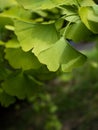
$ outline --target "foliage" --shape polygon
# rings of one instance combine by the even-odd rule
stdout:
[[[71,45],[70,40],[76,43],[81,42],[97,41],[98,33],[97,26],[98,28],[98,5],[92,0],[50,0],[6,0],[4,1],[0,0],[0,101],[2,105],[6,107],[15,102],[17,98],[21,100],[25,99],[30,100],[33,98],[40,96],[40,94],[44,92],[44,87],[46,81],[54,78],[61,74],[61,72],[69,72],[73,69],[83,64],[86,60],[86,56],[77,50]],[[52,127],[50,122],[49,127]]]
[[[48,110],[46,118],[49,122],[46,121],[45,125],[45,129],[56,129],[61,130],[61,125],[56,115],[56,106],[54,102],[52,102],[51,96],[47,93],[46,89],[46,85],[47,81],[53,79],[59,75],[63,72],[70,72],[75,68],[83,64],[86,60],[86,56],[80,52],[72,45],[70,41],[77,43],[82,42],[97,41],[98,33],[97,26],[98,28],[98,5],[92,0],[48,0],[6,0],[4,1],[0,0],[0,101],[1,105],[6,107],[14,103],[17,99],[22,100],[26,99],[34,104],[35,110],[39,114],[44,108]],[[94,65],[96,63],[91,63]],[[39,97],[41,101],[39,102]]]

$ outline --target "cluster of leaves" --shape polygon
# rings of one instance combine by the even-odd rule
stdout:
[[[29,103],[22,101],[18,101],[17,103],[10,107],[5,109],[5,111],[0,110],[3,116],[3,120],[1,117],[1,120],[0,129],[7,130],[15,129],[22,130],[26,129],[26,130],[30,129],[41,130],[61,130],[61,126],[63,123],[63,126],[64,130],[66,129],[73,130],[73,129],[80,130],[97,130],[98,128],[98,75],[97,77],[98,70],[98,49],[94,49],[87,52],[86,50],[86,54],[89,58],[89,61],[82,67],[72,72],[73,73],[64,73],[59,78],[58,76],[58,80],[53,82],[53,81],[49,84],[48,84],[46,88],[46,92],[40,94],[40,96],[38,97],[29,104]],[[71,74],[71,78],[66,79],[66,76],[68,77],[69,75],[70,78],[70,74]],[[59,81],[58,83],[56,82]]]
[[[0,0],[0,101],[2,105],[7,106],[15,101],[16,97],[20,99],[30,98],[35,95],[39,94],[43,89],[43,81],[53,78],[57,75],[62,71],[67,72],[72,70],[72,69],[81,65],[85,62],[86,56],[81,53],[71,46],[69,40],[76,42],[96,40],[98,36],[98,32],[97,28],[98,24],[98,5],[92,0],[50,0],[6,0],[4,1]]]

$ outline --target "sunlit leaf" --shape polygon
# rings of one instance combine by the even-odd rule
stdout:
[[[19,6],[12,6],[12,7],[7,10],[6,10],[1,13],[0,12],[0,17],[8,18],[13,19],[17,19],[26,20],[30,21],[28,20],[30,19],[32,14],[31,13],[31,12],[26,10],[23,8]]]
[[[16,38],[13,37],[10,41],[9,39],[8,42],[5,42],[5,47],[8,48],[19,48],[20,46],[20,45]]]
[[[33,51],[37,56],[38,54],[38,53],[50,47],[51,45],[52,44],[58,40],[58,34],[54,25],[55,24],[39,24],[35,23],[37,24],[27,22],[19,21],[16,20],[15,23],[15,32],[17,36],[21,46],[24,51],[28,51],[32,49],[33,49]]]
[[[62,70],[66,72],[66,71],[70,71],[75,67],[77,67],[83,64],[86,59],[86,57],[79,52],[77,51],[69,45],[69,44],[63,37],[58,41],[53,45],[53,46],[48,49],[44,51],[39,54],[38,58],[42,63],[47,65],[48,69],[51,71],[56,71],[61,67]]]
[[[46,9],[50,9],[58,6],[59,5],[66,3],[66,0],[17,0],[19,3],[20,4],[25,8],[28,9],[33,10]],[[73,0],[71,0],[71,1],[72,1]]]
[[[75,1],[79,1],[81,6],[91,6],[95,5],[95,2],[92,0],[77,0]]]

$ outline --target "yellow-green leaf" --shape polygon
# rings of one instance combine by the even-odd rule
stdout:
[[[38,60],[39,59],[41,63],[46,64],[49,70],[52,71],[57,71],[61,66],[61,68],[64,72],[71,71],[72,69],[81,65],[85,62],[86,58],[85,56],[76,50],[72,47],[71,46],[63,37],[59,40],[52,46],[46,50],[42,51],[38,56]]]

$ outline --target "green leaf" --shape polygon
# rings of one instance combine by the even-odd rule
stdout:
[[[52,44],[58,40],[58,36],[59,37],[54,24],[53,23],[51,24],[37,24],[26,22],[15,20],[15,32],[17,36],[20,43],[20,45],[24,51],[28,51],[32,49],[33,49],[34,54],[37,55],[42,51],[50,47],[51,45]]]
[[[2,10],[6,8],[8,8],[12,6],[17,5],[17,2],[14,0],[0,0],[0,9]]]
[[[4,11],[1,13],[0,12],[0,17],[9,18],[13,20],[14,19],[26,20],[29,21],[32,15],[30,11],[28,11],[23,8],[19,6],[14,6],[10,8],[9,9]]]
[[[8,48],[19,48],[20,46],[20,45],[16,38],[14,38],[14,35],[12,39],[7,41],[6,43],[5,41],[5,47]]]
[[[10,74],[10,70],[9,70],[7,65],[6,64],[4,60],[4,47],[2,46],[0,46],[0,83],[5,79],[6,79],[9,74]]]
[[[95,5],[95,2],[92,0],[79,0],[81,7],[82,6],[91,6]],[[77,0],[77,1],[78,1],[78,0]]]
[[[12,20],[6,17],[2,17],[0,14],[0,28],[3,27],[8,24],[12,25],[13,24]]]
[[[74,23],[69,26],[66,32],[66,38],[71,40],[77,43],[82,42],[90,41],[90,38],[92,38],[92,32],[88,30],[86,26],[80,21],[77,22],[79,23]]]
[[[46,50],[42,51],[38,56],[39,61],[44,64],[46,64],[49,70],[52,71],[57,71],[61,66],[62,71],[67,72],[67,71],[71,71],[74,67],[77,67],[81,65],[85,62],[86,58],[84,55],[77,51],[69,45],[69,44],[63,37],[52,46]]]
[[[20,3],[18,4],[21,4],[24,8],[32,10],[46,9],[50,9],[58,6],[59,5],[63,4],[67,1],[65,0],[18,0],[16,1]]]
[[[36,77],[37,80],[42,81],[48,81],[53,79],[59,75],[59,74],[58,70],[57,72],[53,72],[49,71],[45,65],[42,65],[39,69],[33,70],[29,70],[25,71],[26,74],[31,76]]]
[[[72,14],[72,15],[67,16],[69,15],[67,15],[63,17],[64,19],[70,22],[75,22],[76,24],[79,20],[79,18],[76,14]]]
[[[69,0],[69,4],[73,4],[79,7],[82,6],[90,6],[95,5],[95,2],[92,0],[71,0],[73,1]]]
[[[90,6],[95,5],[95,2],[92,0],[65,0],[63,4],[64,5],[76,5],[77,7],[82,6]]]
[[[2,87],[6,93],[10,94],[9,95],[18,97],[20,99],[28,98],[32,96],[34,96],[34,93],[36,96],[36,92],[40,91],[37,89],[39,89],[37,84],[35,84],[33,80],[29,79],[27,76],[22,73],[17,73],[19,74],[16,73],[15,75],[15,73],[11,75],[3,82]]]
[[[6,48],[5,51],[5,57],[9,62],[9,63],[13,68],[18,69],[22,68],[24,70],[32,69],[36,69],[40,67],[41,65],[37,59],[34,55],[33,53],[29,52],[25,52],[20,49],[22,48]]]
[[[88,7],[81,7],[79,10],[79,14],[82,21],[86,26],[86,27],[94,33],[98,34],[98,28],[97,30],[98,26],[98,8],[97,10],[98,6],[98,5],[94,5],[96,6]]]

